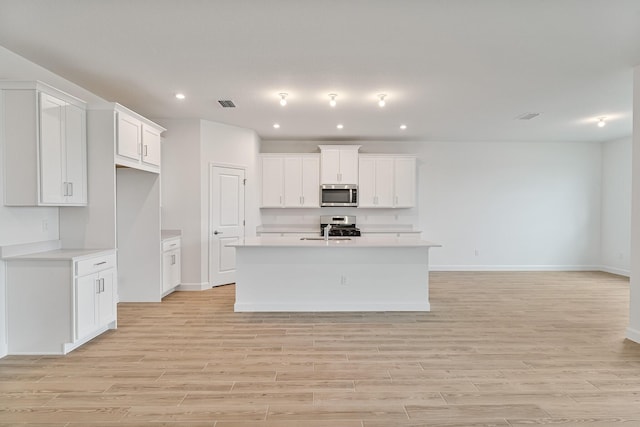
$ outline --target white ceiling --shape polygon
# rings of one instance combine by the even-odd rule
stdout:
[[[632,69],[640,63],[640,0],[629,0],[231,0],[227,1],[197,0],[0,0],[0,45],[72,81],[106,99],[119,102],[150,118],[200,118],[255,129],[263,139],[389,140],[602,141],[632,134]],[[225,110],[218,105],[217,99],[232,99],[238,108]],[[388,93],[386,108],[382,109],[375,104],[377,93]],[[517,116],[531,111],[542,115],[530,121],[516,120]],[[337,108],[329,108],[327,93],[339,93]],[[278,92],[290,93],[287,107],[278,104]],[[599,116],[607,116],[609,125],[601,129],[594,125]],[[186,100],[177,102],[173,95],[178,91],[186,93]],[[399,130],[400,123],[407,123],[408,130]],[[344,129],[336,130],[336,123],[344,123]],[[271,127],[277,121],[281,129]]]

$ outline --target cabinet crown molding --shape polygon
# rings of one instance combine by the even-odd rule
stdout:
[[[0,80],[0,90],[31,90],[47,92],[59,98],[64,101],[77,106],[86,110],[87,103],[83,100],[43,82],[38,80],[28,81]]]
[[[317,146],[321,149],[319,150],[330,149],[351,150],[358,150],[363,146],[359,145],[319,145]]]

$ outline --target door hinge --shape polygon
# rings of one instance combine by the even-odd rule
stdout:
[[[243,179],[243,185],[247,186],[246,185],[247,179],[245,179],[247,178]]]

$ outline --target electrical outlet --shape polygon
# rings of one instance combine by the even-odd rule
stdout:
[[[340,284],[343,285],[347,285],[347,277],[343,275],[341,275],[341,277]]]

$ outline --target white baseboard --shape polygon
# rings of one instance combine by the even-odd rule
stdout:
[[[616,268],[616,267],[605,266],[601,266],[599,267],[600,271],[623,276],[628,277],[630,277],[630,271],[625,269]]]
[[[599,271],[601,270],[600,266],[580,265],[430,265],[430,271]]]
[[[234,311],[239,312],[338,312],[361,311],[421,311],[425,312],[430,311],[430,306],[429,302],[404,303],[346,303],[342,304],[338,303],[289,303],[235,303],[234,307]]]
[[[640,344],[640,330],[629,327],[626,330],[626,338],[630,340]]]
[[[8,355],[8,349],[6,343],[1,343],[0,346],[0,358],[2,358]]]
[[[174,290],[179,291],[200,291],[208,289],[212,288],[211,287],[211,285],[207,282],[204,282],[200,283],[182,283]]]

